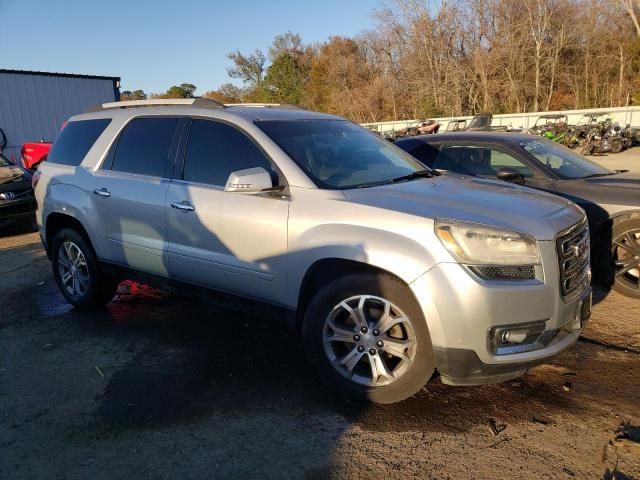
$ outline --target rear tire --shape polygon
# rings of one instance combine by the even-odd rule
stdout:
[[[71,228],[65,228],[56,233],[52,241],[51,258],[54,278],[61,292],[68,302],[79,308],[93,308],[103,306],[114,298],[118,284],[116,280],[106,276],[101,272],[97,258],[90,244],[83,235]]]
[[[322,380],[348,396],[377,403],[392,403],[401,401],[417,393],[431,377],[435,369],[432,346],[425,318],[411,291],[403,282],[388,274],[353,274],[334,281],[327,285],[314,296],[305,311],[302,332],[306,354]]]
[[[614,138],[609,141],[610,149],[611,153],[617,154],[618,153],[622,152],[624,148],[624,144],[621,138]]]
[[[614,262],[614,277],[613,290],[621,294],[631,298],[640,299],[640,219],[631,219],[619,223],[613,226],[612,233],[611,255]]]

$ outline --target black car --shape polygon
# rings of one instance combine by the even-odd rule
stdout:
[[[587,159],[574,151],[543,138],[526,134],[479,132],[464,132],[402,138],[394,143],[411,154],[428,167],[438,170],[444,170],[467,176],[473,176],[503,180],[543,190],[570,199],[585,209],[589,220],[592,249],[592,264],[596,279],[612,284],[615,290],[627,296],[640,299],[640,176],[624,171],[612,171]]]
[[[6,220],[15,219],[20,224],[26,227],[32,225],[34,221],[34,214],[36,207],[36,203],[32,187],[32,178],[30,173],[24,169],[12,163],[0,153],[0,223],[5,223]]]

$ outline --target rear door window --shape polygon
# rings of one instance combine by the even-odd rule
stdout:
[[[183,177],[185,181],[200,183],[216,186],[224,186],[230,174],[234,171],[257,167],[261,167],[272,173],[271,163],[247,135],[233,127],[224,123],[214,121],[194,119],[191,127],[187,146]]]
[[[99,137],[110,123],[111,119],[95,119],[93,120],[83,120],[68,122],[59,135],[47,157],[47,162],[65,165],[78,166]]]
[[[125,127],[118,140],[111,167],[113,171],[156,177],[166,176],[170,168],[170,154],[173,150],[172,146],[175,146],[179,118],[156,117],[134,118]]]

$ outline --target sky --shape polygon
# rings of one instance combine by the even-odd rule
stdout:
[[[372,11],[381,6],[380,0],[281,0],[259,1],[129,0],[0,0],[0,68],[116,76],[122,79],[121,91],[141,89],[148,93],[162,93],[172,86],[190,82],[198,87],[196,94],[201,94],[231,80],[225,72],[230,63],[225,54],[237,50],[248,53],[259,47],[266,54],[274,36],[289,31],[300,34],[305,43],[325,40],[332,35],[353,36],[374,26]]]

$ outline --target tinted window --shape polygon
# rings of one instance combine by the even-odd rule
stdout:
[[[189,134],[184,171],[184,180],[220,186],[224,186],[231,172],[256,167],[261,167],[271,172],[271,165],[264,155],[252,141],[244,134],[235,128],[223,123],[205,120],[194,120]]]
[[[433,168],[435,160],[439,153],[438,146],[434,146],[427,143],[423,143],[418,146],[408,151],[416,158],[421,162],[427,166]]]
[[[93,120],[85,120],[68,122],[61,132],[48,155],[47,162],[54,163],[75,166],[79,165],[95,142],[111,121],[110,119],[97,119]]]
[[[425,168],[407,153],[364,128],[344,120],[300,120],[298,121],[267,121],[257,122],[258,126],[292,158],[307,174],[318,185],[325,188],[342,189],[382,184]]]
[[[534,172],[522,162],[511,155],[499,150],[481,147],[451,146],[442,147],[442,148],[435,161],[434,168],[438,169],[447,170],[458,173],[472,176],[495,177],[499,169],[507,167],[516,169],[519,173],[525,177],[534,177]]]
[[[157,177],[163,177],[168,163],[169,154],[179,120],[178,118],[137,118],[127,124],[119,139],[113,160],[112,169],[117,171]]]

